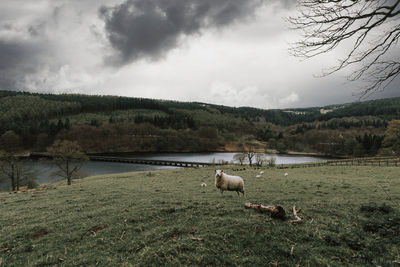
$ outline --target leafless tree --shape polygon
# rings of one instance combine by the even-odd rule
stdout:
[[[0,178],[5,178],[10,180],[11,185],[11,189],[14,191],[18,191],[20,186],[19,171],[19,162],[18,157],[11,153],[3,151],[0,151]]]
[[[88,158],[85,154],[82,149],[76,141],[62,140],[56,140],[47,150],[50,156],[52,157],[55,164],[58,168],[58,170],[55,174],[67,180],[67,184],[71,186],[72,179],[78,176],[80,168],[81,168],[84,162],[88,160]]]
[[[251,146],[246,152],[246,154],[250,167],[251,167],[253,163],[253,159],[256,154],[255,150],[254,152]]]
[[[240,165],[244,165],[243,164],[246,158],[246,154],[244,153],[236,153],[236,155],[235,153],[233,157],[234,161],[241,163],[240,164]]]
[[[21,186],[37,184],[37,178],[38,172],[31,168],[25,165],[17,154],[0,150],[0,182],[5,179],[10,181],[11,189],[13,191],[19,191]]]
[[[263,165],[267,160],[264,153],[256,153],[255,156],[255,162],[256,166],[260,166],[259,167]]]
[[[288,19],[291,28],[299,30],[303,32],[301,40],[293,44],[290,50],[294,56],[308,58],[332,51],[340,45],[346,45],[348,41],[352,46],[346,51],[346,56],[339,60],[338,65],[324,72],[322,76],[331,74],[352,65],[358,66],[348,78],[352,81],[359,80],[367,83],[361,90],[361,98],[378,90],[383,90],[400,75],[399,45],[400,27],[400,0],[298,0],[298,15]]]
[[[267,163],[269,167],[275,167],[276,163],[276,158],[275,156],[271,156],[268,160],[267,158]]]

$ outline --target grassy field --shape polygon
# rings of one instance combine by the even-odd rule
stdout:
[[[232,167],[226,167],[225,172],[242,176],[245,181],[246,197],[238,197],[235,192],[225,192],[222,197],[214,185],[214,169],[210,168],[170,170],[89,177],[75,181],[71,187],[63,183],[50,185],[47,190],[17,193],[0,193],[0,266],[147,266],[210,265],[229,266],[233,265],[252,266],[333,266],[345,265],[358,266],[400,266],[400,167],[337,167],[333,166],[284,170],[264,169],[265,173],[257,179],[260,169],[248,169],[235,172]],[[284,221],[278,220],[244,207],[245,202],[284,206],[288,219]],[[301,209],[302,223],[292,225],[289,221],[293,217],[291,209],[294,204]],[[207,183],[207,187],[200,187],[202,182]],[[287,178],[282,174],[289,172]]]

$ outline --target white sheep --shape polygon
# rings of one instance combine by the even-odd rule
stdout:
[[[244,195],[244,182],[242,178],[238,176],[232,176],[227,174],[222,171],[224,170],[216,170],[215,173],[215,183],[216,187],[220,189],[221,195],[222,195],[224,190],[231,191],[236,191],[239,197],[239,192],[240,192]]]
[[[260,171],[260,174],[264,174],[264,171]]]
[[[202,187],[206,187],[207,185],[207,184],[203,182],[201,185]]]
[[[260,178],[262,176],[260,175],[256,175],[256,178]]]
[[[284,176],[288,176],[288,173],[286,172],[285,171]]]

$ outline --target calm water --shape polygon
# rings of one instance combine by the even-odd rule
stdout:
[[[89,176],[115,173],[119,173],[141,171],[150,171],[155,170],[176,168],[178,167],[164,166],[134,164],[110,162],[101,162],[91,161],[84,164],[80,171],[82,177]],[[166,153],[164,154],[147,154],[143,155],[133,154],[123,154],[124,157],[153,159],[164,160],[170,160],[196,162],[217,162],[222,161],[233,162],[233,156],[237,153]],[[57,170],[53,164],[49,161],[24,161],[24,167],[33,170],[38,178],[38,183],[57,181],[59,178],[54,177],[54,172]],[[276,157],[276,164],[287,164],[313,162],[326,160],[326,158],[306,156],[290,155],[266,155],[267,159],[272,156]],[[0,189],[6,189],[9,185],[9,180],[0,183]]]
[[[165,160],[187,161],[192,162],[203,162],[207,163],[212,161],[217,162],[221,160],[229,162],[233,161],[233,156],[237,153],[230,153],[226,152],[224,153],[176,153],[140,155],[130,154],[126,154],[127,157],[138,158],[144,158]],[[292,164],[301,163],[314,162],[326,160],[326,158],[309,156],[289,155],[265,154],[266,158],[268,159],[272,156],[276,158],[276,164]]]

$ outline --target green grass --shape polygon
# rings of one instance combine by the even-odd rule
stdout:
[[[0,193],[0,266],[139,266],[218,265],[267,266],[277,264],[281,266],[336,266],[344,265],[361,266],[399,266],[400,260],[400,167],[332,167],[334,166],[284,170],[266,169],[260,179],[255,177],[261,170],[249,169],[237,172],[226,166],[225,172],[242,176],[245,181],[246,197],[238,197],[235,192],[225,192],[222,197],[214,185],[214,170],[210,168],[192,169],[181,169],[90,177],[75,181],[73,186],[67,186],[62,183],[49,186],[49,190],[17,193]],[[244,208],[245,201],[249,202],[284,206],[289,220],[283,221]],[[291,209],[293,205],[301,208],[302,223],[295,224],[288,223],[292,218]],[[207,183],[207,187],[200,187],[202,182]],[[287,171],[287,178],[282,174]]]

